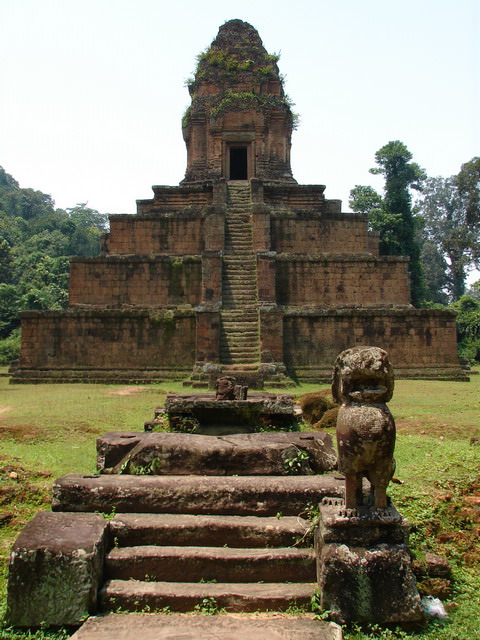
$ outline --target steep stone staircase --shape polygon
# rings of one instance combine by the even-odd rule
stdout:
[[[259,334],[257,300],[257,281],[256,258],[253,248],[251,212],[251,200],[250,183],[243,181],[229,181],[228,186],[228,202],[225,223],[225,244],[222,280],[223,299],[222,322],[220,344],[220,356],[222,364],[243,370],[254,369],[259,361]]]

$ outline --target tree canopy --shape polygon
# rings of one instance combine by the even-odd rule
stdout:
[[[424,297],[424,284],[419,245],[416,229],[417,225],[412,209],[411,189],[419,190],[426,177],[425,171],[416,163],[411,161],[412,155],[403,142],[396,140],[388,143],[376,152],[375,159],[377,166],[369,170],[373,174],[380,174],[386,179],[383,196],[371,187],[358,185],[351,191],[349,203],[353,211],[369,215],[370,228],[380,232],[380,251],[382,255],[404,255],[410,258],[409,269],[411,288],[411,299],[414,306],[419,306]]]
[[[56,208],[52,196],[27,188],[21,188],[16,180],[0,166],[0,338],[4,338],[19,326],[18,312],[24,309],[58,309],[66,307],[69,270],[69,258],[74,255],[93,256],[99,253],[99,241],[101,233],[107,229],[107,217],[83,203],[65,210]]]
[[[446,178],[440,177],[430,178],[424,183],[423,196],[419,203],[419,208],[423,221],[422,237],[426,246],[431,246],[442,266],[444,275],[444,281],[441,286],[449,301],[458,300],[465,292],[467,271],[473,267],[480,267],[480,158],[477,157],[462,165],[459,174]]]

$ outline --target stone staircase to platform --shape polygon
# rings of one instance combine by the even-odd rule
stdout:
[[[222,294],[223,308],[221,316],[220,358],[223,365],[251,365],[259,362],[259,333],[257,299],[257,280],[256,257],[253,250],[251,211],[251,194],[249,181],[230,181],[228,185],[228,201],[225,222],[225,244],[222,279]]]
[[[81,476],[72,474],[58,480],[54,487],[53,507],[55,511],[74,512],[117,511],[109,523],[109,548],[104,563],[105,581],[99,596],[100,612],[157,612],[165,609],[176,612],[218,608],[230,612],[283,611],[293,606],[307,606],[316,590],[316,561],[307,521],[300,515],[308,503],[316,504],[322,497],[341,495],[341,482],[331,475],[317,476],[165,476],[121,475]]]
[[[283,518],[227,515],[223,516],[139,514],[121,514],[111,522],[111,532],[117,545],[107,554],[105,566],[107,581],[101,593],[103,611],[114,611],[119,607],[126,611],[160,610],[167,607],[172,611],[183,612],[203,607],[225,609],[231,612],[244,612],[287,609],[291,604],[307,606],[316,588],[316,570],[313,549],[291,546],[305,534],[306,523],[301,518],[291,517]]]
[[[97,441],[97,467],[103,474],[69,474],[56,480],[52,489],[52,512],[39,512],[17,539],[11,559],[8,595],[8,617],[16,626],[37,626],[41,620],[53,625],[79,625],[87,611],[94,615],[74,636],[75,640],[111,640],[116,637],[134,640],[140,636],[148,640],[168,640],[181,637],[187,640],[236,640],[240,638],[340,640],[339,626],[313,619],[308,607],[317,590],[317,555],[313,547],[311,524],[304,517],[309,505],[317,505],[325,498],[340,498],[344,483],[331,472],[335,454],[328,435],[264,433],[256,438],[231,435],[231,440],[186,434],[121,432],[107,435]],[[276,463],[301,451],[308,454],[310,474],[290,475],[285,466]],[[212,447],[221,456],[223,475],[201,474],[202,460],[216,470]],[[141,450],[147,464],[129,468],[108,464],[129,459]],[[239,475],[232,475],[245,446],[251,452]],[[189,628],[188,619],[199,620],[201,616],[184,616],[187,611],[208,614],[202,623]],[[158,476],[147,460],[164,460],[163,473]],[[154,614],[142,617],[125,615],[122,624],[117,613]],[[286,629],[271,621],[285,615]],[[262,476],[255,461],[260,457]],[[172,629],[173,616],[179,629]],[[258,612],[266,617],[259,623]]]

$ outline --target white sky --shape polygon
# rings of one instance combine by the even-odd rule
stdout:
[[[151,197],[151,184],[177,184],[183,178],[187,159],[179,121],[190,100],[184,82],[194,72],[195,56],[209,45],[223,22],[236,17],[255,25],[269,53],[281,52],[280,69],[286,76],[286,89],[302,119],[293,137],[292,168],[298,183],[327,184],[326,197],[342,199],[347,211],[349,191],[356,183],[381,187],[382,181],[368,173],[376,151],[390,140],[401,139],[430,176],[457,174],[462,163],[480,154],[480,0],[243,0],[229,6],[225,0],[185,0],[178,2],[159,0],[0,0],[0,164],[24,186],[52,194],[58,206],[66,208],[82,201],[105,213],[134,213],[136,199]]]

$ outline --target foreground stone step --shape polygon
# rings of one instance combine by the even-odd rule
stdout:
[[[70,474],[55,481],[53,488],[52,511],[111,513],[114,509],[119,513],[156,513],[248,515],[297,515],[303,512],[308,504],[316,505],[325,497],[342,497],[344,482],[333,475],[299,476],[185,476],[93,475]]]
[[[299,547],[307,545],[305,537],[308,530],[308,522],[300,517],[279,517],[233,516],[154,514],[118,514],[110,522],[110,536],[119,546],[160,545],[167,545],[173,542],[178,546],[183,545],[223,546],[249,548],[290,546],[296,543]]]
[[[212,598],[217,606],[231,612],[247,612],[273,610],[279,611],[288,609],[291,605],[303,606],[308,605],[312,596],[318,587],[316,583],[294,583],[288,584],[274,583],[201,583],[150,582],[131,580],[108,580],[100,593],[100,606],[105,611],[119,609],[129,611],[141,611],[148,607],[153,611],[168,607],[173,611],[192,611],[196,605],[201,606],[204,598]]]
[[[316,620],[306,617],[279,617],[274,614],[263,614],[252,617],[232,614],[226,615],[207,616],[178,614],[168,615],[159,615],[139,614],[133,615],[109,614],[105,616],[92,617],[72,636],[71,640],[155,640],[260,640],[323,640],[342,640],[341,628],[335,624]]]
[[[191,582],[206,581],[243,583],[256,582],[314,582],[316,578],[315,554],[312,549],[302,548],[278,548],[272,549],[213,547],[159,546],[146,545],[142,546],[113,548],[107,555],[105,561],[105,571],[109,578],[128,580],[132,579],[177,582]]]

